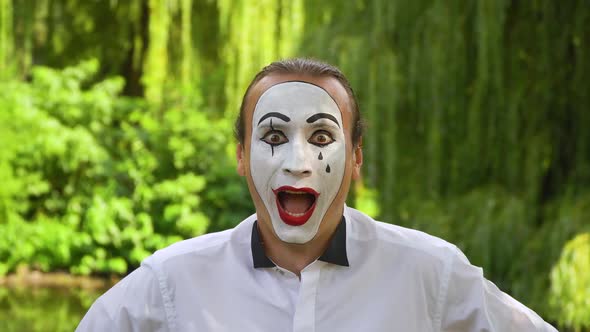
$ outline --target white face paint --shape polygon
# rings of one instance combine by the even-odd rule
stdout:
[[[304,244],[314,238],[325,214],[339,191],[344,174],[346,153],[342,117],[338,106],[326,91],[314,85],[301,82],[288,82],[274,85],[262,94],[258,101],[253,115],[250,157],[250,171],[256,189],[269,213],[275,233],[284,242]]]

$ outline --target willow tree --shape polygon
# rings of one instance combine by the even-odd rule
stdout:
[[[275,0],[256,1],[252,0],[240,0],[236,1],[224,0],[218,0],[222,38],[226,40],[223,47],[223,59],[226,70],[225,92],[227,100],[226,113],[230,118],[236,115],[244,92],[248,84],[256,73],[265,65],[277,59],[294,55],[299,46],[304,27],[304,13],[302,0],[287,1]]]
[[[13,9],[12,9],[12,0],[1,0],[0,3],[0,80],[8,77],[11,70],[11,60],[13,49],[12,15]]]

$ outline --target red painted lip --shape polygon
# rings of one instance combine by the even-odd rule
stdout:
[[[280,218],[287,224],[293,226],[300,226],[305,224],[309,219],[313,213],[315,209],[318,198],[320,194],[311,188],[305,187],[301,188],[297,188],[289,186],[282,186],[276,189],[273,189],[273,193],[275,194],[275,200],[279,214]],[[285,211],[281,205],[278,198],[278,193],[283,191],[300,192],[311,194],[315,196],[315,200],[311,207],[301,216],[294,216]]]

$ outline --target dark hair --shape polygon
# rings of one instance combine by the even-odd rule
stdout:
[[[332,77],[339,81],[346,91],[348,95],[353,117],[353,121],[352,138],[353,146],[357,146],[362,135],[362,122],[357,102],[350,84],[342,72],[337,68],[327,63],[312,59],[302,58],[293,58],[273,62],[262,69],[254,78],[248,87],[242,100],[240,111],[235,123],[234,132],[236,139],[243,144],[245,133],[244,115],[246,102],[251,88],[263,78],[272,74],[300,74],[309,75],[315,77]]]

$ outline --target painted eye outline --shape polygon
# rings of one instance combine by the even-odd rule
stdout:
[[[329,131],[325,130],[321,129],[323,130],[318,130],[314,132],[308,140],[308,143],[312,144],[319,147],[324,147],[333,143],[336,141],[333,137],[333,136]],[[325,135],[329,140],[329,142],[324,143],[314,142],[311,140],[315,137],[319,135]]]
[[[283,132],[279,130],[274,129],[265,133],[263,137],[260,140],[272,146],[273,147],[279,146],[288,142],[289,142],[288,138],[286,136]],[[275,134],[280,136],[283,140],[281,142],[277,143],[273,143],[269,138],[271,135],[275,135]]]

